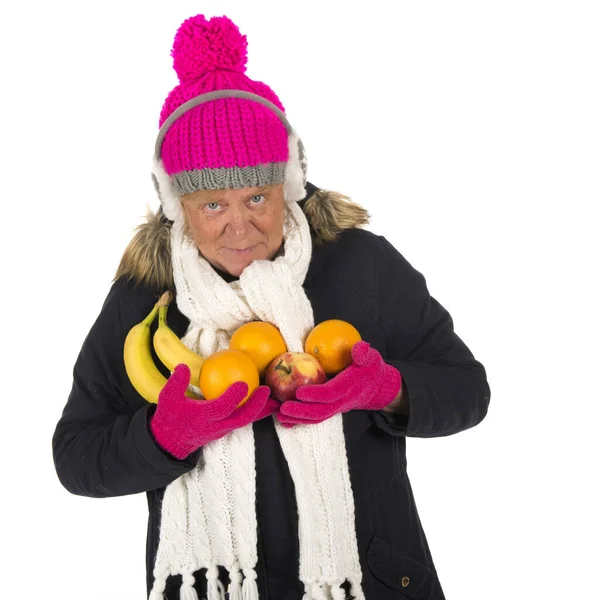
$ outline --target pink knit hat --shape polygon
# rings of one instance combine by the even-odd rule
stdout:
[[[286,200],[297,201],[305,197],[306,163],[302,143],[287,121],[282,103],[270,87],[245,75],[247,58],[247,41],[233,22],[226,16],[207,19],[201,14],[186,19],[176,33],[172,49],[173,65],[180,82],[169,94],[164,103],[159,120],[160,129],[156,144],[153,169],[154,180],[167,217],[174,220],[180,215],[179,196],[199,190],[251,187],[283,183]]]

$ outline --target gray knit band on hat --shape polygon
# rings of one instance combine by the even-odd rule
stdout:
[[[220,168],[184,171],[173,175],[172,178],[175,188],[180,195],[192,193],[198,190],[211,190],[233,188],[258,187],[280,184],[284,182],[286,166],[284,162],[245,167]]]

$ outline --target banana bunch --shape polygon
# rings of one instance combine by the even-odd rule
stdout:
[[[199,387],[199,377],[200,369],[204,361],[201,356],[187,348],[168,325],[166,319],[168,307],[172,299],[172,293],[167,291],[161,297],[144,320],[132,327],[129,331],[124,344],[124,361],[127,374],[133,386],[144,399],[152,403],[157,403],[159,394],[167,380],[154,363],[151,352],[151,325],[158,315],[159,320],[158,327],[152,339],[153,348],[161,361],[172,373],[178,364],[185,363],[191,370],[191,384]],[[187,397],[198,399],[196,395],[191,392],[186,392]]]

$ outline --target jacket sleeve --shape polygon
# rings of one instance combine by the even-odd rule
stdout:
[[[92,497],[107,497],[138,493],[163,487],[184,473],[192,469],[199,458],[200,450],[182,461],[175,459],[162,450],[155,442],[147,426],[156,406],[148,403],[134,390],[127,377],[123,360],[123,344],[129,328],[143,320],[158,298],[146,288],[134,289],[131,284],[118,280],[112,287],[97,318],[83,344],[74,366],[72,389],[54,432],[52,442],[54,463],[60,482],[70,493]]]
[[[375,269],[375,300],[378,307],[378,319],[385,338],[385,360],[399,370],[403,378],[403,393],[408,395],[409,417],[381,412],[374,413],[376,423],[391,434],[418,437],[431,437],[451,435],[475,426],[486,416],[490,399],[490,392],[485,369],[454,331],[453,321],[447,310],[429,294],[424,276],[411,266],[407,260],[382,236],[378,236],[379,252]]]

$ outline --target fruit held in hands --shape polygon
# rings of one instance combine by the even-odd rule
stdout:
[[[185,363],[189,367],[191,375],[191,379],[190,383],[195,386],[199,386],[199,373],[203,363],[203,358],[188,348],[169,326],[167,322],[167,314],[168,308],[173,299],[172,293],[168,291],[161,296],[158,302],[159,308],[159,320],[158,327],[153,337],[153,346],[158,357],[165,366],[172,372],[178,364]]]
[[[205,360],[200,371],[199,386],[205,400],[212,400],[219,397],[234,383],[240,381],[246,382],[248,386],[248,395],[239,403],[238,407],[245,403],[253,392],[259,385],[259,376],[257,368],[251,358],[242,351],[226,349],[215,353]]]
[[[325,371],[319,361],[309,354],[300,352],[286,352],[275,358],[266,369],[265,382],[271,389],[273,397],[280,402],[294,399],[297,388],[303,385],[324,383],[326,379]]]
[[[146,401],[157,404],[160,392],[167,382],[166,377],[162,374],[154,363],[151,351],[151,325],[159,314],[162,305],[159,300],[154,306],[148,315],[143,320],[131,327],[126,337],[123,352],[124,363],[127,375],[134,388]],[[185,395],[191,398],[198,398],[195,394],[189,391]]]
[[[150,349],[151,339],[151,333],[150,326],[158,315],[160,307],[157,302],[145,319],[135,325],[129,330],[125,340],[123,353],[126,372],[134,388],[148,402],[157,404],[159,394],[167,380],[154,364]]]
[[[360,334],[356,328],[348,322],[337,319],[330,319],[322,322],[315,326],[306,338],[305,351],[315,357],[322,365],[327,375],[335,375],[351,364],[352,360],[351,353],[352,347],[361,340]]]
[[[268,366],[274,358],[286,352],[287,348],[284,340],[278,328],[270,323],[262,321],[254,321],[243,324],[235,331],[230,339],[229,348],[243,351],[250,356],[257,367],[259,372],[259,376],[263,377]]]

